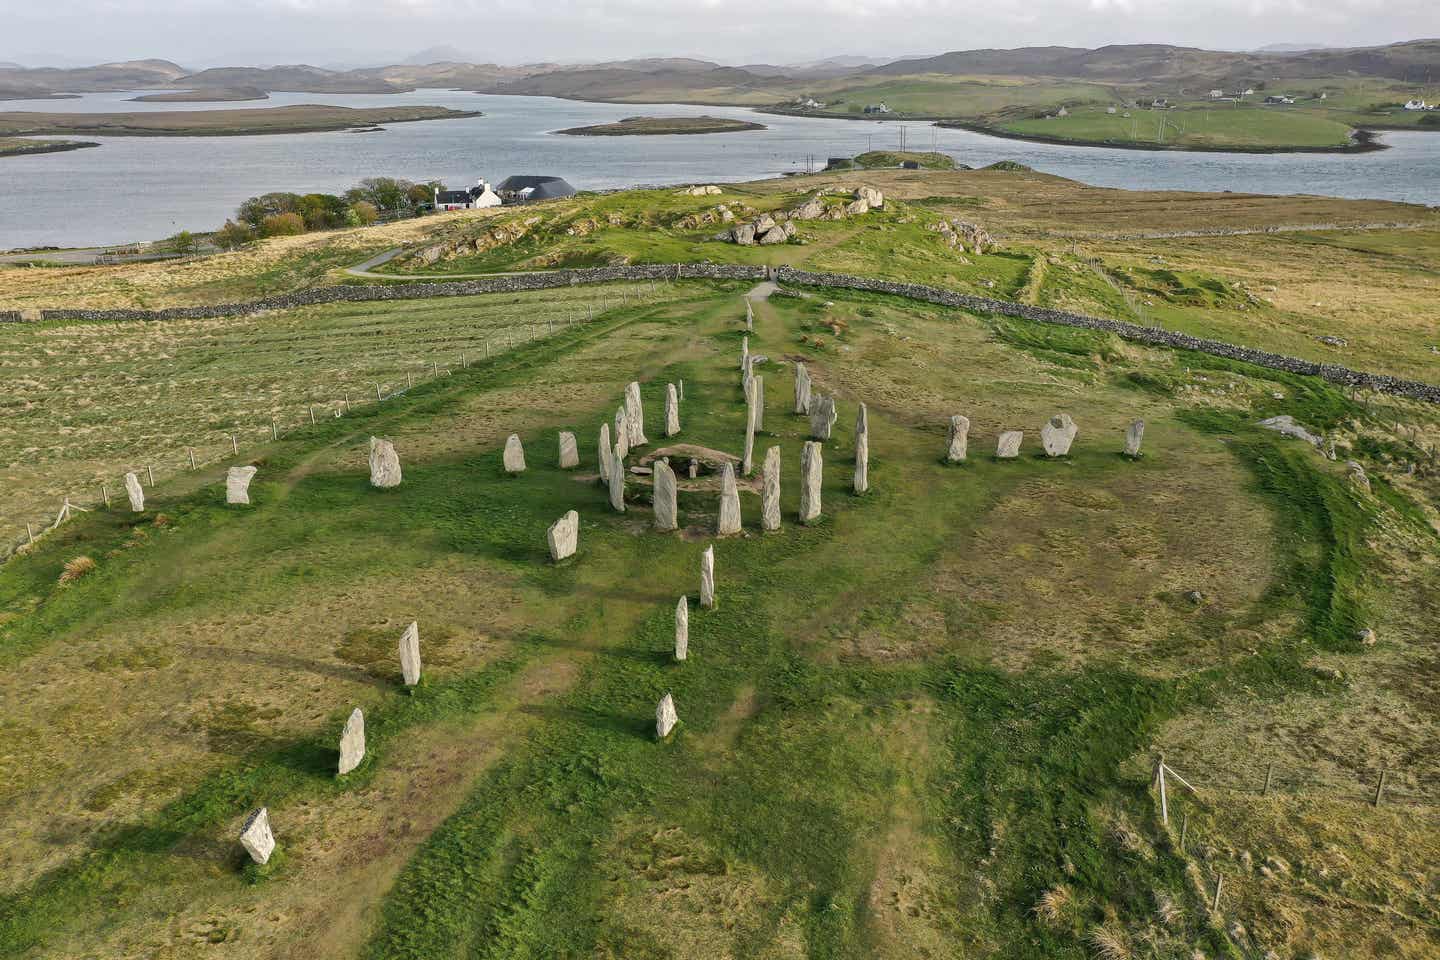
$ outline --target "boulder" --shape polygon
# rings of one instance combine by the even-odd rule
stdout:
[[[1323,438],[1310,432],[1296,422],[1291,415],[1280,415],[1259,421],[1259,425],[1267,429],[1273,430],[1287,436],[1303,440],[1317,447],[1323,447]]]
[[[656,713],[656,732],[657,738],[663,740],[669,735],[679,721],[672,695],[667,692],[658,703]]]
[[[855,201],[864,201],[869,208],[882,208],[884,204],[883,192],[875,188],[866,186],[861,186],[856,188],[852,196]]]
[[[741,517],[737,483],[733,466],[727,461],[722,471],[717,527],[717,534],[721,536],[735,535],[741,532]]]
[[[579,467],[579,459],[577,442],[574,433],[566,431],[560,431],[558,438],[558,460],[560,469],[573,469]]]
[[[817,440],[826,441],[831,439],[833,429],[838,417],[835,406],[834,398],[830,396],[822,396],[812,399],[810,406],[810,429],[811,437]]]
[[[763,234],[776,226],[776,222],[772,216],[766,214],[757,218],[752,222],[757,236]]]
[[[503,465],[506,472],[513,475],[523,472],[526,468],[523,446],[517,434],[510,434],[506,441],[503,453]]]
[[[795,402],[793,412],[798,415],[809,415],[811,400],[811,379],[804,362],[795,362],[794,398]]]
[[[667,384],[664,414],[665,425],[664,432],[666,437],[672,437],[680,432],[679,399],[676,384]]]
[[[241,846],[256,864],[263,865],[267,863],[275,848],[275,842],[269,821],[268,808],[262,807],[251,813],[242,826],[239,838]]]
[[[700,604],[702,608],[714,608],[716,604],[716,597],[714,565],[714,545],[707,547],[701,556],[700,597]]]
[[[1042,446],[1047,457],[1060,457],[1068,455],[1078,429],[1072,418],[1067,413],[1059,413],[1052,417],[1041,429]]]
[[[1013,459],[1018,458],[1021,444],[1023,440],[1023,431],[1003,431],[999,436],[997,443],[996,459]]]
[[[402,475],[398,457],[392,443],[388,440],[381,439],[371,436],[369,462],[372,486],[383,489],[396,487],[401,483]]]
[[[599,434],[597,446],[599,474],[602,482],[608,483],[610,476],[610,457],[613,446],[610,439],[610,428],[608,423],[602,423],[599,429]]]
[[[790,239],[790,234],[788,234],[782,225],[776,225],[758,237],[758,243],[762,245],[771,245],[784,243]]]
[[[739,245],[754,245],[756,232],[753,224],[747,223],[736,225],[730,232],[730,236],[733,242]]]
[[[343,776],[358,767],[364,759],[366,750],[364,716],[362,710],[357,707],[352,712],[344,725],[339,746],[339,756],[338,775]]]
[[[1362,464],[1355,460],[1346,460],[1347,477],[1352,486],[1367,493],[1371,491],[1371,485],[1366,472]]]
[[[762,513],[762,529],[768,531],[778,530],[781,526],[780,485],[781,452],[779,446],[772,446],[767,450],[763,466]]]
[[[1128,426],[1125,433],[1124,455],[1133,459],[1141,456],[1141,448],[1146,422],[1142,419],[1136,419]]]
[[[144,512],[145,494],[137,475],[133,472],[128,472],[124,478],[124,483],[131,510],[135,512]]]
[[[637,382],[632,381],[627,386],[625,392],[625,408],[627,424],[629,431],[629,446],[631,449],[648,444],[644,431],[644,414],[640,386]]]
[[[815,441],[806,441],[802,450],[801,463],[801,486],[799,519],[802,524],[810,523],[821,515],[821,487],[823,464],[822,445]]]
[[[652,497],[654,512],[654,521],[656,529],[663,531],[671,531],[678,528],[678,483],[675,474],[667,462],[657,461],[654,466],[652,481]]]
[[[968,432],[970,428],[970,421],[961,414],[950,417],[946,459],[950,463],[959,463],[966,461],[968,448]]]
[[[813,197],[791,213],[794,219],[805,221],[817,219],[824,215],[826,207],[819,197]]]
[[[549,527],[547,533],[547,544],[552,561],[557,562],[567,559],[575,554],[578,543],[578,512],[571,509]]]
[[[624,496],[625,492],[625,479],[626,473],[624,461],[624,455],[621,451],[621,445],[618,441],[614,446],[609,465],[610,469],[608,487],[610,505],[617,512],[625,512]]]
[[[688,598],[682,595],[678,601],[675,612],[675,634],[674,657],[676,661],[682,662],[687,659],[688,651]]]
[[[251,465],[228,468],[226,482],[226,503],[232,505],[249,505],[248,487],[252,479],[257,474],[257,468]]]
[[[420,680],[422,667],[419,643],[418,622],[412,621],[403,632],[399,640],[398,649],[403,681],[406,686],[416,686]]]
[[[866,405],[862,402],[858,407],[855,428],[855,458],[853,482],[853,491],[859,495],[868,492],[868,413]]]
[[[845,211],[847,215],[862,215],[868,212],[870,207],[868,201],[864,199],[857,199],[845,205]]]

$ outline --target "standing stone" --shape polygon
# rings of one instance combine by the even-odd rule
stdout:
[[[670,437],[674,436],[680,432],[679,401],[676,385],[667,383],[664,414],[665,420],[665,436]]]
[[[812,400],[811,405],[811,437],[817,440],[826,441],[831,439],[833,427],[838,418],[833,397],[829,396],[821,396]]]
[[[679,721],[672,695],[668,692],[660,699],[656,712],[656,733],[658,739],[666,739]]]
[[[748,376],[749,368],[749,359],[748,336],[742,337],[742,350],[740,364],[740,369],[742,373],[742,377]]]
[[[601,423],[597,447],[599,472],[601,481],[608,484],[610,476],[610,460],[612,445],[610,438],[610,428],[608,423]]]
[[[1068,455],[1078,429],[1072,418],[1067,413],[1059,413],[1050,419],[1041,431],[1042,446],[1047,457],[1059,457]]]
[[[717,534],[723,536],[738,534],[741,530],[741,519],[738,489],[733,465],[727,459],[722,471]]]
[[[968,444],[968,433],[970,426],[970,421],[965,416],[955,415],[950,418],[946,460],[950,463],[957,463],[964,462],[967,458]]]
[[[232,505],[249,505],[248,487],[258,468],[252,465],[246,466],[231,467],[227,472],[226,487],[226,503]]]
[[[684,380],[680,379],[677,384],[678,390],[678,399],[683,402],[685,398]]]
[[[665,460],[655,462],[652,477],[653,485],[652,496],[656,529],[663,531],[671,531],[678,528],[678,483],[674,472]]]
[[[753,391],[755,396],[754,405],[755,412],[754,416],[756,433],[762,432],[764,428],[764,380],[763,376],[752,377]]]
[[[702,554],[701,569],[700,604],[702,608],[713,609],[716,605],[716,598],[714,564],[714,548],[711,544]]]
[[[1004,431],[998,436],[996,455],[996,459],[1013,459],[1018,458],[1021,444],[1023,440],[1023,431]]]
[[[144,508],[145,497],[143,488],[135,472],[128,472],[124,478],[124,483],[131,510],[135,512],[142,512]]]
[[[693,458],[689,461],[688,474],[689,479],[693,480],[698,477],[698,461]]]
[[[630,431],[625,407],[623,405],[617,409],[614,420],[614,446],[619,452],[620,459],[628,456],[630,445]]]
[[[251,813],[242,826],[239,840],[242,846],[256,864],[263,865],[267,863],[275,848],[275,842],[269,821],[268,808],[262,807]]]
[[[399,460],[393,445],[389,440],[381,439],[371,436],[369,462],[372,486],[383,489],[396,487],[401,483],[402,475]]]
[[[625,392],[625,407],[627,422],[629,429],[629,446],[633,448],[645,445],[649,442],[644,433],[644,416],[640,385],[632,380],[627,386]]]
[[[806,441],[802,450],[801,463],[802,482],[799,517],[800,523],[809,523],[821,516],[821,485],[823,465],[822,445],[815,441]]]
[[[688,599],[684,596],[680,596],[675,612],[675,641],[674,656],[676,661],[684,662],[687,658],[688,650]]]
[[[621,451],[621,444],[616,442],[610,462],[609,493],[610,504],[616,512],[625,512],[624,496],[625,492],[625,472],[624,455]]]
[[[559,450],[559,468],[564,469],[572,469],[579,466],[578,446],[575,435],[571,432],[561,431],[558,438]]]
[[[342,776],[356,769],[363,760],[366,752],[364,717],[362,710],[357,707],[352,712],[344,726],[340,740],[339,751],[340,752],[338,774]]]
[[[1142,419],[1137,419],[1130,424],[1125,433],[1125,455],[1133,459],[1141,457],[1141,448],[1146,422]]]
[[[421,661],[419,641],[418,622],[412,621],[403,632],[399,640],[398,649],[402,670],[403,683],[407,686],[414,686],[418,684],[421,674]]]
[[[794,413],[798,415],[809,415],[811,400],[811,378],[804,363],[799,362],[795,363],[795,373],[794,396],[795,402]]]
[[[570,510],[547,529],[547,543],[552,561],[558,562],[573,556],[576,551],[578,543],[578,513],[574,510]]]
[[[524,452],[521,441],[517,434],[510,434],[506,441],[503,453],[503,465],[506,472],[513,475],[523,472],[526,468]]]
[[[768,531],[779,530],[781,525],[780,486],[781,453],[779,446],[771,446],[767,451],[763,467],[762,518],[762,529]]]
[[[741,470],[743,475],[749,476],[753,471],[753,460],[754,440],[756,429],[755,381],[751,380],[746,386],[746,429],[743,450]]]
[[[868,412],[865,403],[860,403],[858,408],[855,429],[855,463],[853,487],[855,493],[862,494],[868,492]]]

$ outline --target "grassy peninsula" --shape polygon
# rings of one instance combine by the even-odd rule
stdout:
[[[0,157],[62,152],[100,146],[96,143],[81,141],[50,139],[30,139],[10,137],[0,137]]]
[[[575,136],[645,136],[707,134],[749,131],[766,129],[763,124],[747,121],[706,116],[692,117],[650,117],[638,116],[623,119],[617,122],[572,128],[556,131],[560,134]]]
[[[268,93],[261,88],[250,86],[239,86],[235,87],[210,87],[152,93],[129,98],[131,102],[239,102],[268,99]]]
[[[474,117],[482,116],[479,111],[463,111],[431,106],[405,106],[370,108],[352,108],[316,105],[298,105],[281,107],[216,110],[86,114],[82,113],[0,112],[0,135],[183,136],[227,136],[315,132],[369,127],[377,124]]]

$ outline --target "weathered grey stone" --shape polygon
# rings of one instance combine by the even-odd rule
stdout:
[[[1141,446],[1146,425],[1144,419],[1137,419],[1128,426],[1125,433],[1125,443],[1124,452],[1126,456],[1133,458],[1141,457]]]
[[[398,456],[392,443],[388,440],[372,437],[370,443],[369,462],[372,486],[379,488],[392,488],[399,485],[403,479]]]
[[[736,226],[731,230],[732,241],[739,245],[753,245],[755,241],[755,235],[756,233],[754,225],[750,223],[745,223]]]
[[[362,710],[357,707],[352,712],[344,726],[339,745],[339,758],[338,775],[344,775],[356,769],[364,759],[366,750],[364,716]]]
[[[251,465],[228,468],[226,483],[226,503],[232,505],[249,505],[248,487],[252,479],[257,474],[257,468]]]
[[[855,429],[855,465],[853,481],[853,489],[855,493],[862,494],[868,492],[868,413],[866,405],[862,402],[858,406]]]
[[[1367,647],[1374,646],[1377,642],[1378,638],[1376,633],[1371,627],[1365,627],[1357,631],[1356,638],[1362,645]]]
[[[403,682],[407,686],[416,686],[420,680],[422,667],[419,642],[418,622],[412,621],[403,631],[398,644],[398,650],[402,671]]]
[[[625,405],[627,424],[629,431],[629,445],[631,449],[648,444],[648,440],[644,432],[644,413],[640,385],[633,381],[627,385],[625,392]]]
[[[578,544],[578,513],[574,510],[570,510],[549,527],[547,533],[547,543],[551,559],[557,563],[574,555]]]
[[[698,476],[698,461],[692,458],[689,462],[688,471],[688,475],[689,479],[696,479]]]
[[[801,523],[809,523],[821,516],[821,488],[823,465],[822,445],[815,441],[806,441],[802,450],[801,463],[801,485],[799,519]]]
[[[655,463],[653,471],[653,484],[652,495],[655,525],[658,530],[669,531],[678,529],[678,483],[675,474],[667,462],[662,460]]]
[[[853,196],[855,201],[864,200],[869,208],[880,208],[884,206],[884,200],[883,193],[874,187],[862,186],[855,189]]]
[[[617,409],[614,419],[614,448],[619,451],[618,455],[622,459],[628,455],[630,447],[630,438],[631,434],[628,424],[628,420],[625,408],[623,404]]]
[[[503,462],[504,470],[510,474],[517,474],[523,472],[526,468],[524,450],[518,434],[510,434],[506,441],[503,453]]]
[[[1348,481],[1356,488],[1365,492],[1371,492],[1371,485],[1366,472],[1362,464],[1355,460],[1347,460],[1346,464]]]
[[[1052,417],[1041,429],[1042,446],[1047,457],[1059,457],[1068,455],[1078,429],[1072,418],[1066,413],[1059,413]]]
[[[133,472],[128,472],[124,478],[124,483],[131,510],[135,512],[140,512],[144,511],[145,494],[137,475]]]
[[[757,218],[753,222],[757,236],[766,232],[776,226],[776,221],[770,214],[763,214]]]
[[[781,452],[779,446],[772,446],[767,450],[763,466],[762,510],[762,529],[769,531],[777,530],[781,527],[780,486]]]
[[[679,721],[672,695],[667,692],[658,703],[656,713],[656,734],[658,739],[666,739]]]
[[[714,548],[712,544],[702,553],[701,564],[700,604],[702,608],[714,608],[716,604],[716,594],[714,564]]]
[[[813,197],[792,212],[792,218],[800,220],[816,220],[824,214],[825,208],[823,201],[818,197]]]
[[[868,212],[870,208],[868,201],[864,199],[856,199],[845,206],[845,211],[847,215],[862,215]]]
[[[821,396],[813,398],[810,407],[810,429],[811,437],[817,440],[826,441],[831,439],[833,428],[838,418],[833,396]]]
[[[667,384],[664,415],[665,423],[665,437],[673,437],[680,432],[679,399],[676,384]]]
[[[783,243],[790,239],[793,232],[793,227],[787,230],[788,223],[786,224],[778,224],[758,237],[758,243],[762,245],[770,245]]]
[[[749,359],[748,336],[742,337],[742,349],[740,361],[740,369],[742,373],[742,377],[748,374],[749,368]]]
[[[603,423],[600,427],[597,448],[599,474],[602,482],[608,483],[610,476],[610,460],[613,447],[610,437],[610,428],[608,423]]]
[[[996,455],[997,459],[1013,459],[1018,457],[1021,444],[1023,440],[1023,431],[1004,431],[998,436]]]
[[[755,411],[755,432],[761,432],[764,428],[764,378],[760,376],[753,376],[752,381],[755,398],[753,406]]]
[[[742,456],[741,473],[748,476],[753,472],[753,454],[756,423],[755,381],[751,380],[747,383],[745,392],[746,398],[746,428]]]
[[[262,807],[251,813],[242,826],[239,838],[242,847],[256,864],[263,865],[267,863],[275,849],[275,842],[269,821],[268,808]]]
[[[564,469],[573,469],[579,466],[578,446],[574,433],[566,431],[560,431],[558,438],[558,448],[559,468]]]
[[[625,505],[624,501],[626,472],[624,461],[624,455],[621,451],[621,445],[617,442],[614,446],[610,462],[610,471],[608,488],[610,504],[616,512],[625,512]]]
[[[677,604],[675,612],[675,637],[674,658],[678,661],[686,661],[688,652],[688,598],[681,595]]]
[[[794,413],[798,415],[806,415],[810,414],[811,398],[811,379],[805,364],[801,362],[796,362],[795,369],[794,400],[795,399]]]
[[[684,380],[680,379],[677,384],[678,400],[683,402],[685,398],[685,391]]]
[[[1323,437],[1313,434],[1297,423],[1291,415],[1280,415],[1259,421],[1259,425],[1267,429],[1273,430],[1287,436],[1303,440],[1317,447],[1323,447]]]
[[[954,463],[964,462],[967,458],[968,448],[968,434],[970,427],[970,420],[962,415],[955,415],[950,418],[946,458],[947,462]]]
[[[723,536],[738,534],[741,530],[741,519],[738,489],[733,465],[727,460],[722,470],[717,531],[718,535]]]

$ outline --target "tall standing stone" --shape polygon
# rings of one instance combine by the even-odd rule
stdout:
[[[249,484],[257,472],[257,468],[252,465],[231,467],[227,472],[226,485],[226,503],[232,505],[249,505],[250,501],[248,493]]]
[[[716,597],[714,563],[714,548],[712,544],[702,553],[701,564],[700,606],[709,609],[716,607]]]
[[[742,348],[740,364],[740,369],[742,373],[742,377],[748,376],[749,370],[749,359],[748,336],[742,337]]]
[[[678,485],[676,475],[667,462],[661,460],[655,462],[652,475],[653,484],[652,497],[656,530],[672,531],[678,528]]]
[[[684,662],[687,658],[688,650],[688,598],[681,595],[677,604],[675,612],[675,638],[674,657],[676,661]]]
[[[966,461],[968,449],[968,434],[970,427],[970,421],[961,414],[950,417],[946,459],[950,463],[958,463]]]
[[[372,437],[370,443],[369,462],[372,486],[383,489],[396,487],[401,483],[402,475],[398,456],[392,443],[388,440]]]
[[[1130,424],[1125,433],[1125,446],[1124,451],[1125,455],[1133,459],[1141,456],[1141,446],[1146,425],[1144,419],[1137,419]]]
[[[610,476],[610,461],[612,446],[610,438],[610,428],[608,423],[602,423],[600,427],[597,447],[599,474],[602,482],[608,483]]]
[[[835,402],[833,396],[822,396],[811,399],[811,437],[816,440],[827,441],[831,439],[833,428],[838,418],[835,406]]]
[[[242,826],[239,838],[240,843],[254,863],[261,865],[266,864],[274,851],[275,843],[268,815],[268,808],[262,807],[251,813]]]
[[[412,621],[404,630],[399,640],[398,651],[401,664],[403,681],[406,686],[416,686],[420,680],[422,667],[419,642],[418,622]]]
[[[625,406],[621,405],[617,410],[614,419],[614,446],[619,452],[618,456],[622,459],[628,455],[630,447],[630,430]]]
[[[764,376],[757,376],[752,378],[755,415],[755,432],[762,432],[764,428]]]
[[[610,474],[608,487],[610,504],[616,512],[625,512],[624,496],[625,492],[625,469],[624,456],[621,452],[621,444],[616,442],[610,462]]]
[[[665,424],[665,436],[670,437],[674,436],[680,432],[679,401],[676,385],[671,383],[666,386],[665,408],[664,412]]]
[[[822,445],[815,441],[806,441],[802,450],[801,463],[801,484],[799,519],[801,523],[809,523],[821,516],[821,487],[823,464]]]
[[[997,442],[996,459],[1014,459],[1018,458],[1021,444],[1023,440],[1023,431],[1003,431],[999,436]]]
[[[1047,457],[1059,457],[1068,455],[1078,429],[1072,418],[1066,413],[1059,413],[1050,419],[1041,429],[1042,446]]]
[[[717,534],[721,536],[735,535],[741,532],[741,517],[738,490],[733,464],[727,460],[724,464],[721,479],[721,487],[717,528]]]
[[[506,472],[513,475],[523,472],[526,468],[524,449],[518,434],[511,433],[506,441],[503,453],[503,467]]]
[[[558,456],[560,469],[573,469],[579,466],[578,446],[574,433],[566,431],[560,431],[558,438]]]
[[[798,415],[809,415],[811,402],[811,379],[805,364],[801,362],[796,362],[795,369],[794,400],[795,400],[794,413]]]
[[[753,472],[754,439],[756,430],[756,397],[755,380],[747,383],[745,392],[746,398],[746,429],[742,457],[741,473],[748,476]]]
[[[854,493],[861,494],[868,492],[868,413],[866,405],[862,402],[858,407],[855,428],[855,465],[853,483]]]
[[[140,512],[144,511],[145,494],[137,475],[133,472],[128,472],[124,478],[124,483],[131,510],[135,512]]]
[[[338,775],[343,776],[358,767],[364,759],[366,750],[364,716],[362,710],[357,707],[352,712],[344,726],[340,741]]]
[[[667,692],[658,703],[656,713],[656,731],[657,739],[665,740],[679,721],[672,695]]]
[[[644,413],[640,385],[632,380],[627,386],[625,392],[625,407],[627,423],[629,430],[629,447],[633,448],[646,445],[648,440],[644,433]]]
[[[571,509],[547,529],[547,544],[552,561],[558,562],[573,556],[578,546],[578,513]]]
[[[766,453],[763,469],[762,514],[762,529],[768,531],[779,530],[781,525],[780,487],[781,452],[779,446],[771,446]]]

